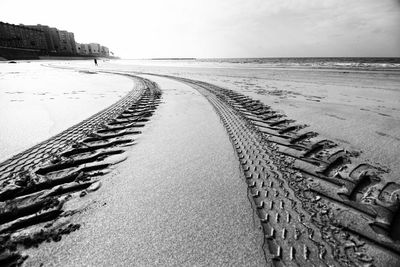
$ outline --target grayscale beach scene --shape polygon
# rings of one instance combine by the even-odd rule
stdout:
[[[362,266],[400,266],[400,1],[396,0],[262,0],[230,0],[72,1],[65,3],[50,1],[4,0],[0,6],[0,266]]]

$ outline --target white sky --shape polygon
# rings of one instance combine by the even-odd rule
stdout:
[[[64,1],[46,0],[0,0],[0,21],[17,24],[43,24],[74,32],[76,42],[98,42],[108,47],[117,55],[127,58],[176,57],[297,57],[320,56],[379,56],[400,57],[400,0],[115,0],[111,1],[73,0]]]

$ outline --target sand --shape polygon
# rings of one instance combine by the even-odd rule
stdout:
[[[253,210],[248,199],[246,185],[240,173],[238,162],[227,135],[218,117],[210,105],[197,91],[179,82],[153,76],[145,76],[159,83],[164,91],[163,101],[133,148],[128,150],[128,159],[116,167],[113,172],[102,178],[103,187],[95,193],[68,202],[66,207],[74,208],[87,205],[87,210],[73,217],[73,222],[83,225],[80,230],[64,237],[61,242],[41,244],[38,249],[28,249],[29,258],[25,264],[35,266],[45,263],[49,265],[115,265],[119,266],[132,265],[249,265],[254,266],[263,265],[262,236],[257,219],[253,221]],[[97,68],[89,61],[50,63],[57,66],[82,68],[94,72],[111,70],[129,73],[149,73],[164,74],[201,80],[234,90],[260,100],[301,123],[310,125],[310,129],[350,149],[362,151],[361,158],[388,169],[393,176],[400,174],[400,167],[397,162],[400,157],[400,73],[396,71],[354,71],[287,68],[256,68],[239,65],[199,64],[180,65],[176,63],[155,65],[148,63],[139,65],[134,62],[119,61],[101,62]],[[67,72],[60,69],[53,69],[57,73]]]
[[[103,70],[117,70],[125,72],[145,72],[170,75],[195,79],[211,83],[240,92],[260,100],[301,123],[310,125],[312,129],[328,139],[333,140],[348,148],[362,152],[363,159],[388,168],[394,173],[400,173],[400,166],[396,163],[400,155],[400,71],[364,71],[302,68],[277,68],[240,64],[228,64],[212,62],[146,61],[113,60],[99,62],[99,67],[95,67],[92,61],[53,61],[45,64],[82,68],[90,71]],[[1,97],[0,101],[6,99],[7,111],[0,114],[13,114],[21,119],[31,110],[41,113],[26,118],[23,125],[27,125],[26,129],[36,129],[47,133],[38,132],[36,142],[65,128],[65,125],[72,125],[70,121],[76,122],[85,118],[96,110],[111,103],[126,91],[116,93],[111,90],[104,94],[112,83],[119,84],[118,88],[129,88],[128,79],[116,76],[103,76],[78,73],[68,74],[64,71],[52,69],[45,70],[41,66],[40,73],[50,73],[42,79],[31,78],[30,84],[35,81],[42,88],[55,87],[53,83],[43,82],[49,80],[55,80],[56,75],[70,83],[74,81],[65,77],[83,78],[62,88],[69,93],[77,92],[79,88],[98,88],[103,92],[94,97],[87,92],[85,98],[81,98],[82,102],[62,99],[62,89],[55,99],[60,99],[59,103],[74,103],[74,107],[66,112],[64,106],[52,105],[47,99],[46,104],[33,102],[35,109],[28,108],[22,111],[20,106],[26,103],[10,100],[18,100],[18,94],[10,94],[7,98]],[[18,88],[28,87],[25,81],[16,82],[9,73],[5,85],[3,73],[1,88],[13,88],[14,93],[20,91]],[[11,137],[13,132],[21,133],[27,131],[16,131],[15,124],[9,132],[6,128],[0,132],[0,140],[4,140],[2,147],[7,147],[8,143],[18,144]],[[3,151],[3,158],[19,150],[20,148]],[[11,120],[4,118],[1,125],[13,125]],[[33,123],[41,127],[32,127],[32,118],[43,121]],[[7,64],[12,68],[20,69],[19,64]],[[127,81],[126,86],[116,81]],[[30,141],[24,148],[35,143]],[[62,121],[62,126],[53,125]],[[54,115],[62,117],[53,119]],[[30,140],[20,136],[22,140]],[[58,81],[56,87],[61,87]],[[85,108],[80,109],[85,102]],[[44,93],[51,90],[43,90]]]
[[[64,237],[61,242],[43,244],[39,248],[26,251],[30,255],[25,266],[36,266],[43,262],[48,266],[192,266],[261,266],[265,264],[263,252],[261,248],[263,235],[258,222],[253,220],[253,210],[247,196],[246,184],[240,173],[238,162],[228,137],[217,115],[204,97],[191,88],[180,83],[161,78],[151,78],[163,88],[163,101],[135,145],[129,152],[128,159],[117,167],[112,174],[102,178],[103,187],[97,192],[77,200],[82,206],[82,202],[91,203],[89,210],[74,217],[74,222],[83,224],[80,230]],[[68,205],[74,206],[73,202]]]
[[[250,96],[260,100],[285,114],[290,118],[311,126],[310,129],[317,132],[328,139],[336,141],[343,146],[353,150],[362,152],[361,158],[375,165],[390,169],[393,175],[400,174],[400,166],[398,162],[400,155],[400,70],[384,71],[350,70],[302,68],[278,68],[241,64],[234,64],[210,62],[140,61],[118,61],[102,62],[98,68],[126,71],[146,72],[184,77],[212,83]],[[75,66],[92,69],[90,62],[75,62]]]
[[[106,107],[114,103],[132,89],[133,83],[131,79],[121,76],[66,70],[62,71],[42,66],[43,62],[19,62],[15,64],[0,63],[0,123],[1,127],[0,134],[0,161],[26,149],[50,137],[87,118]]]

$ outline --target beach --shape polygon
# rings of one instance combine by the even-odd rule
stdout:
[[[44,244],[39,251],[35,249],[26,253],[33,255],[26,262],[28,266],[36,266],[43,262],[52,265],[90,266],[101,265],[171,266],[196,264],[201,265],[220,265],[263,266],[264,257],[260,244],[262,240],[262,232],[252,220],[252,209],[247,197],[246,186],[243,182],[233,151],[217,116],[204,98],[188,87],[168,80],[155,78],[163,91],[163,102],[152,120],[129,153],[127,160],[119,165],[112,175],[102,180],[102,188],[107,189],[85,197],[84,202],[91,204],[89,211],[79,215],[76,222],[87,226],[76,235],[72,234],[62,242],[55,244]],[[76,209],[76,204],[71,204],[70,209]]]
[[[308,66],[272,66],[208,62],[185,62],[163,61],[159,62],[132,60],[130,61],[116,61],[115,64],[107,63],[100,65],[98,69],[164,74],[194,79],[212,83],[244,94],[261,101],[288,115],[288,117],[309,125],[317,132],[330,139],[361,152],[364,159],[387,167],[395,173],[400,173],[400,168],[397,163],[400,156],[400,126],[399,122],[400,116],[399,100],[400,69],[390,66],[388,70],[369,66],[369,69],[359,68],[312,68]],[[92,66],[91,62],[82,62],[78,67]]]
[[[63,72],[43,66],[46,61],[38,62],[20,62],[16,64],[1,64],[0,87],[0,122],[2,126],[0,133],[0,161],[5,160],[11,156],[23,151],[36,144],[55,135],[73,125],[78,123],[115,102],[127,93],[134,86],[129,78],[106,75],[96,75],[90,72],[81,72],[73,70]]]
[[[400,70],[398,66],[323,66],[241,63],[227,61],[131,60],[99,61],[96,67],[92,61],[61,61],[1,63],[1,123],[6,126],[0,130],[2,146],[0,158],[11,158],[0,165],[1,182],[0,199],[4,214],[10,214],[0,231],[7,234],[7,260],[28,266],[53,265],[92,266],[96,265],[185,266],[228,265],[253,266],[288,264],[307,266],[309,262],[332,265],[372,264],[376,266],[394,266],[400,263],[400,246],[398,232],[400,184],[398,180],[400,173]],[[32,247],[14,249],[24,235],[32,236],[43,228],[57,242],[44,242],[35,236]],[[52,217],[33,224],[34,212],[47,215]],[[56,207],[39,201],[50,198],[57,203]],[[29,200],[40,204],[40,208],[26,207]],[[8,201],[16,207],[17,212],[9,212]],[[47,186],[47,180],[62,181]],[[29,82],[16,79],[22,74]],[[75,225],[77,229],[60,232]],[[336,247],[346,248],[337,252]]]

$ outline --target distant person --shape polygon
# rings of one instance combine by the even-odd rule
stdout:
[[[96,57],[94,60],[95,66],[99,66],[98,65]]]

